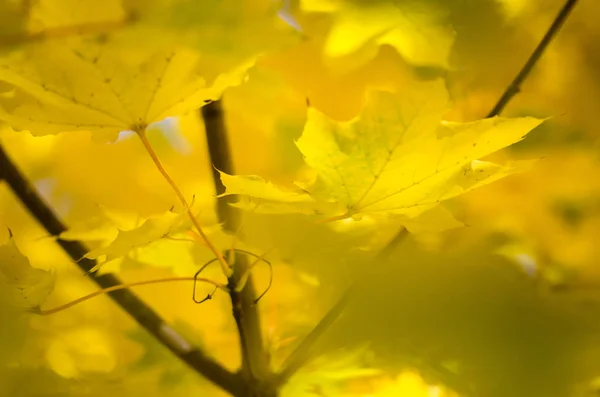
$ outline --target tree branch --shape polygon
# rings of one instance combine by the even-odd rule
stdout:
[[[565,4],[558,14],[546,33],[536,48],[515,78],[510,84],[496,104],[486,117],[490,118],[500,114],[513,97],[520,91],[520,87],[530,73],[533,68],[539,60],[549,44],[558,32],[564,23],[577,2],[577,0],[567,0]]]
[[[325,315],[306,337],[300,343],[285,361],[276,377],[276,384],[281,385],[286,382],[313,357],[314,347],[323,334],[331,327],[344,311],[354,294],[357,285],[354,282],[343,294],[341,298],[336,303]],[[377,255],[375,260],[381,260],[389,256],[393,250],[399,246],[409,233],[404,227],[395,236]]]
[[[216,385],[235,396],[243,396],[245,385],[239,375],[232,373],[194,346],[178,333],[153,310],[135,294],[127,289],[111,291],[108,295],[144,328],[173,353],[197,372]],[[89,273],[96,265],[96,261],[83,257],[89,251],[81,242],[61,240],[58,236],[67,229],[37,193],[34,188],[25,178],[10,159],[0,144],[0,179],[5,181],[20,201],[50,235],[57,237],[57,242],[61,247],[84,272]],[[102,289],[113,288],[123,283],[116,275],[106,274],[99,276],[92,276],[91,279]]]
[[[300,369],[313,357],[315,346],[323,334],[331,327],[344,311],[350,301],[355,289],[354,284],[347,288],[347,289],[334,305],[317,324],[292,352],[283,363],[282,368],[277,375],[276,382],[279,385],[283,385]]]
[[[246,256],[235,253],[233,273],[228,282],[233,313],[240,339],[242,362],[241,372],[248,379],[250,387],[250,395],[263,396],[272,396],[277,394],[275,389],[270,388],[269,381],[271,377],[268,356],[264,348],[259,313],[255,302],[257,294],[250,274],[242,290],[238,291],[239,281],[247,274],[249,263]],[[214,101],[201,108],[201,114],[204,120],[206,136],[210,158],[213,166],[213,178],[217,195],[225,193],[225,186],[222,184],[218,170],[231,174],[235,172],[225,124],[223,110],[221,101]],[[229,204],[236,201],[236,196],[231,195],[217,198],[217,212],[220,221],[224,223],[224,229],[233,233],[238,233],[240,228],[240,215],[238,210]]]

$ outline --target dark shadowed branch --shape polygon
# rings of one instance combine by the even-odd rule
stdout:
[[[270,371],[268,358],[264,346],[258,309],[255,303],[257,296],[251,274],[248,278],[242,290],[238,291],[239,282],[246,274],[249,264],[248,257],[242,254],[235,253],[233,273],[229,280],[230,295],[233,314],[237,327],[240,339],[242,359],[242,373],[249,382],[251,395],[264,396],[276,395],[276,390],[269,387]],[[220,179],[219,170],[233,175],[234,169],[221,100],[215,101],[201,108],[210,158],[213,168],[213,177],[217,195],[224,193],[225,188]],[[237,200],[234,195],[219,197],[217,201],[217,211],[219,219],[224,225],[225,230],[238,234],[240,226],[240,215],[238,210],[229,204]]]
[[[335,322],[342,314],[353,296],[356,289],[356,287],[353,283],[342,295],[336,303],[325,315],[302,341],[284,362],[281,369],[277,375],[276,383],[282,385],[311,359],[313,359],[315,346],[322,336]],[[375,259],[376,262],[386,258],[402,243],[408,234],[406,229],[402,228],[395,236],[377,255]]]
[[[216,385],[236,396],[242,396],[245,389],[245,383],[239,375],[230,372],[180,335],[153,310],[129,289],[121,289],[109,293],[109,296],[142,326],[173,353],[197,372]],[[2,146],[0,146],[0,179],[6,182],[18,199],[51,236],[55,236],[57,242],[73,261],[87,274],[96,266],[96,261],[83,256],[89,251],[80,241],[65,241],[58,237],[66,228],[10,159]],[[91,279],[102,289],[112,288],[123,284],[119,277],[109,274],[98,276],[91,275]]]
[[[526,79],[552,40],[559,31],[577,2],[577,0],[567,0],[563,7],[558,14],[542,39],[527,61],[521,69],[515,78],[506,89],[501,97],[486,117],[491,117],[499,115],[515,95],[519,93],[521,85]]]

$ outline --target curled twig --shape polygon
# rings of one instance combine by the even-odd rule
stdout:
[[[272,286],[273,278],[273,270],[271,262],[264,258],[264,255],[258,255],[249,251],[232,247],[228,254],[231,252],[235,252],[247,255],[257,259],[250,265],[246,274],[240,279],[244,281],[239,283],[242,289],[247,280],[251,271],[258,263],[263,262],[269,267],[269,281],[266,288],[258,297],[254,299],[254,304],[257,304],[266,294]],[[192,298],[195,303],[199,304],[211,299],[219,288],[216,284],[215,288],[205,297],[199,300],[196,296],[196,280],[201,281],[206,280],[198,277],[209,265],[218,261],[218,258],[213,258],[202,265],[200,269],[195,273]]]
[[[219,258],[214,258],[204,264],[195,274],[193,278],[194,282],[193,287],[193,291],[192,298],[195,303],[199,304],[211,299],[218,289],[215,285],[215,287],[212,292],[208,294],[204,299],[198,300],[196,296],[196,292],[197,280],[199,281],[203,279],[198,277],[203,270],[211,264],[217,262]]]

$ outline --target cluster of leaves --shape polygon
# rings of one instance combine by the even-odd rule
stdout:
[[[118,272],[126,280],[192,275],[215,255],[192,224],[196,221],[218,252],[233,247],[269,256],[275,276],[273,288],[258,306],[274,366],[278,366],[350,280],[361,280],[356,300],[322,343],[322,356],[301,370],[281,391],[287,395],[449,395],[475,390],[484,395],[564,395],[596,374],[592,335],[597,323],[577,305],[539,296],[537,285],[510,266],[524,259],[549,262],[543,275],[560,279],[555,270],[593,264],[597,207],[587,184],[570,195],[562,190],[574,183],[568,173],[559,186],[546,182],[568,158],[593,173],[598,168],[588,151],[594,135],[585,131],[582,145],[561,152],[532,172],[500,179],[533,168],[534,159],[565,148],[564,137],[589,126],[585,117],[547,121],[532,117],[482,117],[548,24],[535,2],[508,0],[464,1],[360,0],[237,1],[229,0],[10,0],[0,5],[0,142],[68,226],[61,239],[83,241],[92,248],[84,257],[98,259],[98,273]],[[0,186],[0,240],[1,322],[0,345],[19,349],[5,360],[0,378],[1,393],[16,393],[21,376],[37,376],[57,392],[75,396],[113,393],[115,383],[129,385],[119,393],[186,395],[213,387],[196,379],[103,298],[50,317],[24,316],[44,303],[59,304],[93,291],[49,236],[23,209],[6,186]],[[235,370],[240,362],[235,326],[225,299],[198,306],[191,302],[191,288],[176,285],[147,287],[138,293],[169,322],[176,322],[227,368]],[[224,231],[214,210],[213,184],[199,108],[222,97],[238,176],[220,172],[226,196],[236,195],[235,207],[244,213],[242,235]],[[548,85],[543,78],[561,74],[555,58],[572,45],[566,38],[527,89],[531,91],[510,113],[561,114],[567,79]],[[383,262],[374,256],[402,228],[415,235]],[[156,168],[142,143],[151,145],[191,208],[187,208]],[[548,227],[550,217],[538,197],[572,205],[551,208],[573,222]],[[255,268],[259,289],[267,287],[268,269]],[[511,152],[497,152],[524,139],[530,132],[537,137],[530,149],[526,138]],[[222,280],[218,266],[206,269],[206,277]],[[53,394],[29,387],[29,396]],[[28,329],[28,343],[16,342]],[[582,248],[565,250],[574,240]]]

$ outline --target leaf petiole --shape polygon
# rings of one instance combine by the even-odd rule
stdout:
[[[229,278],[232,274],[232,270],[220,251],[218,250],[208,238],[204,232],[197,219],[192,212],[190,206],[179,188],[174,181],[166,171],[157,155],[152,148],[148,139],[147,139],[145,127],[135,128],[135,131],[140,138],[146,150],[154,163],[161,174],[171,187],[184,207],[192,223],[203,241],[219,261],[222,270],[225,276]]]
[[[103,294],[119,290],[126,289],[133,287],[170,282],[185,281],[203,282],[214,285],[218,289],[228,291],[227,286],[215,282],[209,279],[194,277],[169,277],[171,278],[166,278],[127,283],[116,285],[99,290],[70,302],[54,308],[45,310],[38,307],[31,309],[34,313],[45,316],[57,313],[72,307],[78,304]]]

